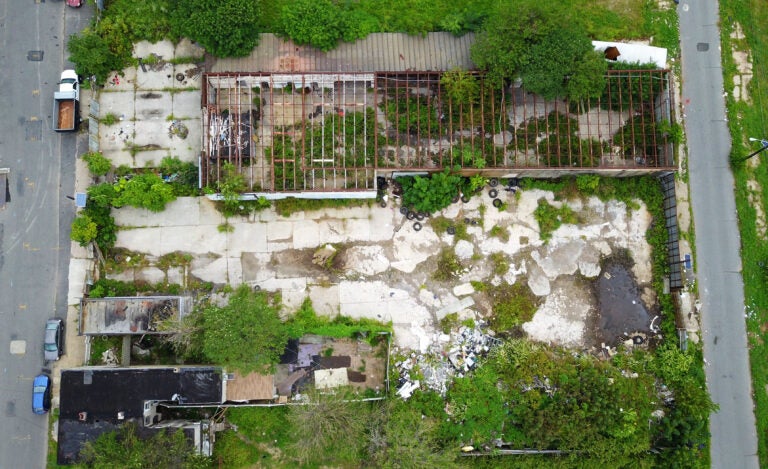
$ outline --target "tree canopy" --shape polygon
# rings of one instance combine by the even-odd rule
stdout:
[[[262,292],[254,292],[246,285],[241,285],[229,296],[229,303],[225,306],[209,305],[203,309],[203,354],[214,363],[245,372],[249,372],[276,363],[284,350],[288,339],[287,330],[278,313],[278,308],[270,303],[266,294]]]
[[[489,17],[471,50],[472,60],[482,69],[486,70],[490,79],[499,84],[521,77],[525,88],[546,98],[565,97],[576,100],[599,96],[604,86],[604,77],[607,67],[605,60],[595,53],[586,31],[555,4],[550,2],[537,2],[526,0],[512,7],[508,2],[502,2],[497,8],[496,14]]]
[[[186,0],[177,2],[172,14],[171,29],[175,34],[189,38],[203,46],[209,53],[219,57],[235,57],[248,55],[258,43],[259,37],[259,26],[260,4],[259,0],[218,0],[214,2],[207,0]]]

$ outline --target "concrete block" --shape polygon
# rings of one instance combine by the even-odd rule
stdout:
[[[301,220],[294,223],[293,232],[293,245],[294,249],[314,248],[320,245],[320,230],[317,222],[309,220]],[[327,240],[323,240],[325,243]]]
[[[267,224],[267,241],[287,240],[291,238],[293,234],[293,223],[290,222],[278,221]]]

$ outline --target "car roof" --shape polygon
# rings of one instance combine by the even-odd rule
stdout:
[[[46,375],[42,374],[35,377],[33,383],[34,386],[41,386],[45,385],[49,382],[50,378]]]

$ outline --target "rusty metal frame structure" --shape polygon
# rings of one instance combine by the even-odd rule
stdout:
[[[479,90],[469,101],[454,102],[441,79],[443,72],[309,73],[233,73],[205,74],[203,82],[203,151],[201,157],[201,183],[208,186],[226,176],[227,162],[245,177],[249,192],[271,193],[290,192],[344,193],[375,190],[376,176],[403,171],[438,171],[448,167],[469,175],[554,177],[585,172],[622,176],[674,171],[674,153],[669,124],[674,122],[672,111],[672,82],[669,70],[612,70],[607,73],[605,92],[598,98],[579,103],[542,99],[521,87],[493,88],[480,73],[470,73]]]

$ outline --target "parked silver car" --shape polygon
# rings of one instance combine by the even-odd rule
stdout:
[[[63,352],[62,345],[62,320],[57,318],[50,319],[46,322],[44,346],[44,357],[46,361],[57,361]]]

